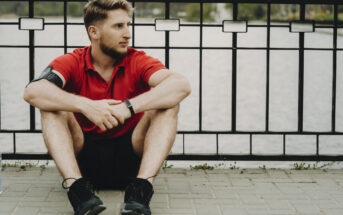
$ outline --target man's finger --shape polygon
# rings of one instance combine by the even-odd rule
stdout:
[[[104,124],[105,125],[107,129],[112,129],[113,127],[113,126],[109,121],[105,121]]]
[[[102,131],[106,131],[106,126],[105,128],[104,124],[102,124],[98,126]]]
[[[116,127],[118,124],[118,120],[113,116],[112,116],[108,119],[113,126],[114,127]]]
[[[111,112],[112,116],[116,118],[118,124],[120,121],[120,124],[124,124],[125,120],[121,117],[119,116],[118,118],[117,114],[118,115],[115,110],[112,109]]]
[[[107,101],[109,105],[114,105],[122,103],[122,101],[120,100],[108,99]]]

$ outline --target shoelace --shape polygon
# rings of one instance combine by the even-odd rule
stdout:
[[[66,185],[65,184],[67,180],[74,179],[75,181],[78,179],[74,178],[65,178],[62,182],[62,186],[64,189],[68,189],[71,188]]]
[[[89,180],[85,180],[84,188],[87,190],[90,190],[94,195],[95,190],[96,191],[95,187],[91,184]],[[74,179],[75,181],[79,179],[73,178],[65,178],[62,182],[62,187],[65,189],[69,189],[70,187],[69,185],[69,187],[65,185],[65,183],[67,180]]]

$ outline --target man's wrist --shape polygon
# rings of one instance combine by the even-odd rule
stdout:
[[[126,99],[124,102],[129,110],[131,115],[131,117],[135,115],[135,112],[131,103],[130,100]]]
[[[84,114],[85,110],[89,105],[90,99],[86,98],[87,97],[77,96],[78,98],[76,102],[75,103],[77,111],[78,112]]]

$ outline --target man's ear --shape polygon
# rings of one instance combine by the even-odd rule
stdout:
[[[88,33],[91,39],[95,39],[95,40],[99,39],[100,33],[98,28],[96,28],[98,27],[94,25],[90,25],[88,28]]]

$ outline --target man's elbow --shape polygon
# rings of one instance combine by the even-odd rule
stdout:
[[[184,93],[185,91],[186,96],[190,95],[192,90],[191,87],[190,83],[185,77],[184,89]]]
[[[35,84],[36,83],[31,83],[29,84],[28,84],[24,91],[23,99],[27,102],[27,103],[32,104],[32,102],[36,96],[37,94],[37,90]]]
[[[180,74],[179,79],[182,93],[186,96],[183,97],[187,97],[191,92],[191,87],[190,83],[187,78],[181,75]]]
[[[33,94],[30,84],[25,88],[23,98],[26,102],[30,103],[31,99],[32,101],[33,95]]]

